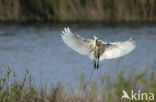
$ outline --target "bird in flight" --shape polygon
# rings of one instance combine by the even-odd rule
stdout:
[[[65,27],[62,31],[61,37],[64,42],[67,46],[71,48],[77,52],[83,55],[88,55],[94,62],[94,69],[98,69],[99,67],[99,61],[101,61],[105,59],[108,59],[117,58],[125,55],[132,51],[136,46],[134,41],[130,38],[129,40],[120,42],[108,43],[102,41],[95,36],[93,36],[94,40],[87,39],[83,38],[78,35],[73,34],[70,30],[68,26],[66,29]]]

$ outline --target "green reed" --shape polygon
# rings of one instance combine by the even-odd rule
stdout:
[[[136,90],[142,90],[140,91],[149,93],[152,92],[156,95],[156,75],[154,71],[149,68],[144,67],[143,70],[138,73],[134,73],[134,72],[131,73],[127,76],[125,76],[125,72],[122,70],[118,73],[115,80],[112,80],[111,76],[107,75],[104,75],[99,78],[99,80],[94,80],[90,82],[90,83],[85,89],[83,88],[87,81],[85,81],[85,75],[83,74],[80,75],[81,79],[80,83],[74,87],[69,89],[68,85],[64,85],[60,83],[59,83],[55,85],[54,84],[48,85],[51,87],[47,87],[45,83],[45,85],[39,85],[39,88],[32,79],[32,77],[28,70],[26,70],[25,74],[23,79],[19,81],[16,77],[16,74],[13,69],[8,68],[7,72],[2,74],[0,78],[0,102],[123,102],[132,102],[129,100],[125,100],[127,99],[121,100],[122,92],[122,90],[126,90],[129,94],[130,90],[138,91]],[[148,102],[146,101],[132,101],[135,102]]]

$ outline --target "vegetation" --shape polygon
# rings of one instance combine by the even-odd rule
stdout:
[[[16,21],[27,21],[31,20],[42,21],[48,20],[53,21],[94,21],[113,22],[123,22],[121,21],[128,22],[136,22],[134,21],[141,22],[155,22],[156,20],[156,0],[0,0],[0,20],[3,21],[7,21],[11,20]]]
[[[9,68],[8,67],[8,71],[0,77],[0,102],[122,102],[120,101],[126,102],[131,101],[126,99],[121,100],[122,92],[123,89],[127,91],[129,94],[130,90],[138,91],[140,88],[141,92],[154,93],[156,97],[156,75],[153,71],[149,71],[149,69],[145,68],[140,73],[131,75],[128,77],[124,76],[125,72],[121,71],[117,76],[115,81],[111,80],[110,76],[106,76],[106,75],[102,76],[99,81],[92,81],[85,89],[84,86],[87,83],[83,74],[81,76],[81,81],[79,85],[78,85],[74,88],[70,88],[59,83],[56,85],[51,84],[50,86],[52,87],[48,88],[45,86],[41,86],[37,87],[33,81],[31,77],[31,73],[30,75],[27,69],[26,72],[24,79],[21,81],[16,80],[16,75],[14,71]],[[148,102],[142,100],[137,102]],[[154,101],[149,101],[152,102]]]

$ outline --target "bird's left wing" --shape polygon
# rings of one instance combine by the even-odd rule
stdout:
[[[66,45],[74,50],[79,53],[85,55],[89,55],[90,49],[91,51],[91,46],[90,45],[94,42],[91,40],[85,39],[79,36],[72,33],[69,28],[64,28],[63,32],[62,30],[62,35],[61,36],[63,40]]]
[[[101,57],[100,60],[106,59],[110,59],[120,57],[125,55],[132,51],[136,46],[134,41],[130,38],[129,40],[121,42],[110,43],[104,44],[103,45],[104,52]]]

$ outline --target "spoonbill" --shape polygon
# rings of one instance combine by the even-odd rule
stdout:
[[[69,27],[63,29],[62,32],[61,37],[64,42],[67,46],[71,48],[77,52],[83,55],[88,55],[94,62],[94,69],[98,69],[99,67],[99,61],[103,61],[105,59],[109,59],[121,57],[129,53],[134,49],[135,49],[136,45],[135,46],[135,41],[130,38],[130,39],[125,41],[119,42],[110,43],[104,42],[96,37],[97,36],[93,36],[94,40],[88,39],[83,38],[78,35],[75,34],[70,31]]]

